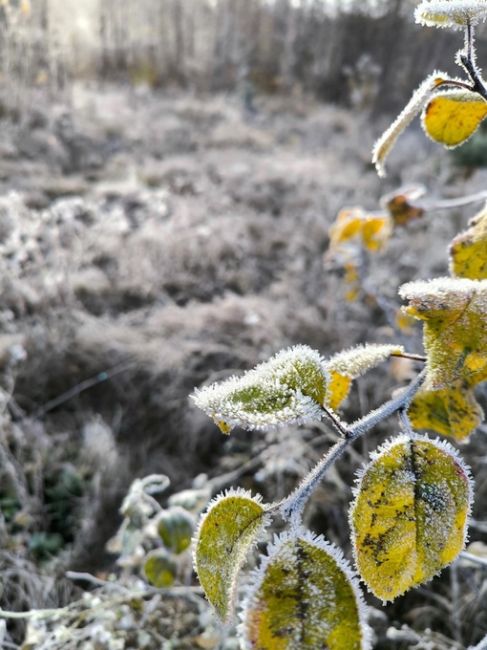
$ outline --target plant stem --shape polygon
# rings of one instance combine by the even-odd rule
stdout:
[[[357,439],[364,435],[379,423],[397,411],[406,409],[421,385],[425,377],[424,369],[401,394],[385,403],[380,407],[344,429],[344,436],[327,452],[293,493],[273,508],[278,509],[284,518],[290,520],[292,525],[296,526],[300,524],[303,510],[306,504],[327,471],[342,455],[349,445]]]
[[[479,565],[486,569],[487,569],[487,557],[485,557],[477,556],[471,553],[464,551],[463,550],[460,554],[460,558],[464,560],[467,560],[471,562]]]
[[[458,56],[461,63],[472,81],[472,90],[478,93],[487,101],[487,88],[481,76],[479,69],[477,69],[474,45],[475,37],[474,28],[470,21],[467,24],[465,32],[465,46],[464,50],[460,51]]]

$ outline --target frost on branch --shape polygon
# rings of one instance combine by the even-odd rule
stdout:
[[[422,125],[425,132],[432,140],[450,148],[454,148],[464,143],[474,134],[487,115],[487,102],[477,93],[465,90],[452,90],[435,94],[427,105],[422,116]]]
[[[248,552],[267,523],[265,509],[259,497],[252,497],[250,493],[242,490],[236,490],[217,497],[210,505],[207,511],[202,517],[200,525],[194,541],[194,566],[200,582],[209,601],[223,621],[228,619],[231,613],[238,574]]]
[[[327,376],[323,360],[319,353],[306,346],[297,346],[280,352],[269,360],[257,366],[240,377],[233,377],[223,382],[214,384],[195,391],[192,397],[196,405],[204,411],[227,433],[235,426],[240,426],[246,429],[265,429],[284,424],[313,422],[321,419],[321,406],[324,402]]]
[[[450,267],[451,273],[457,277],[482,280],[487,280],[487,206],[470,221],[468,230],[458,235],[452,242],[450,248]]]
[[[229,433],[233,426],[240,426],[246,429],[265,429],[285,424],[318,422],[323,416],[323,405],[336,410],[348,395],[352,381],[391,356],[403,352],[403,347],[395,345],[367,344],[339,353],[326,362],[318,352],[306,346],[297,346],[280,352],[269,360],[242,375],[196,390],[192,397],[195,404],[211,417],[224,433]]]
[[[385,162],[400,135],[409,125],[420,112],[427,101],[436,88],[449,78],[446,73],[436,71],[426,78],[414,93],[406,106],[389,128],[387,129],[374,146],[372,161],[376,167],[379,176],[383,177],[386,175],[385,168]]]
[[[400,296],[410,302],[405,312],[423,322],[423,333],[424,345],[427,355],[427,376],[422,388],[411,404],[410,415],[414,425],[421,428],[427,428],[460,439],[465,439],[483,418],[482,410],[475,400],[473,390],[476,385],[487,380],[487,280],[442,278],[426,282],[415,282],[404,285],[400,291]]]
[[[469,23],[473,25],[485,20],[487,13],[487,0],[423,0],[415,10],[415,18],[417,23],[427,26],[461,28],[465,27]]]
[[[469,471],[455,450],[447,443],[416,436],[400,436],[387,443],[371,457],[371,462],[359,475],[356,497],[351,509],[350,520],[358,571],[370,590],[383,601],[390,601],[413,587],[428,581],[455,559],[464,547],[472,495],[472,482]]]
[[[383,344],[366,344],[343,351],[330,358],[326,363],[326,367],[329,373],[329,381],[326,394],[326,405],[335,410],[339,407],[348,395],[353,380],[361,376],[374,367],[385,361],[393,354],[400,354],[404,352],[403,346]]]
[[[315,537],[307,531],[299,529],[292,534],[284,534],[277,538],[255,574],[243,612],[243,622],[240,629],[246,650],[315,650],[320,647],[332,650],[366,650],[370,647],[369,630],[365,620],[364,604],[355,578],[341,551],[320,537]]]

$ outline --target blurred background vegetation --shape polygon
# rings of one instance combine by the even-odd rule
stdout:
[[[328,262],[329,228],[341,208],[358,206],[375,213],[382,194],[406,185],[424,184],[433,198],[483,191],[487,185],[485,131],[451,156],[427,140],[419,127],[409,128],[397,145],[386,181],[379,180],[370,160],[372,143],[423,77],[436,67],[457,74],[453,59],[462,35],[415,26],[411,0],[0,0],[0,545],[0,608],[19,611],[66,606],[61,617],[0,622],[0,647],[27,650],[236,650],[235,633],[218,628],[192,574],[187,532],[210,497],[231,485],[244,486],[271,501],[287,495],[334,440],[336,434],[324,425],[264,433],[236,431],[227,438],[187,400],[194,387],[247,369],[288,345],[306,343],[327,356],[361,342],[403,343],[410,352],[422,353],[421,327],[399,320],[398,286],[406,281],[448,274],[448,244],[477,210],[477,205],[429,214],[394,232],[387,248],[360,262],[367,281],[351,291],[346,269]],[[378,650],[460,650],[487,635],[485,573],[467,562],[385,608],[368,597]],[[392,418],[354,449],[327,476],[306,513],[308,524],[350,553],[347,513],[355,471],[371,450],[399,428]],[[349,422],[382,403],[419,368],[393,362],[371,372],[356,384],[342,414]],[[485,425],[461,451],[478,479],[470,537],[481,553],[487,553],[487,441]],[[142,495],[139,478],[165,473],[171,481],[159,494]],[[161,533],[161,518],[170,510],[170,528],[184,532],[184,551]],[[149,554],[160,584],[172,583],[161,590],[149,586],[144,563]],[[480,29],[479,63],[487,62],[487,43]],[[487,407],[487,395],[479,389],[479,401]]]

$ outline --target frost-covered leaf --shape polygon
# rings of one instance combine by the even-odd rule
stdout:
[[[396,119],[375,144],[373,150],[372,162],[376,166],[378,174],[382,177],[386,175],[385,168],[385,162],[400,135],[421,111],[429,98],[436,89],[450,77],[444,73],[435,71],[423,81],[419,88],[415,91],[407,105]]]
[[[468,23],[475,24],[481,21],[484,21],[487,15],[487,4],[486,0],[423,0],[416,9],[415,14],[416,23],[428,26],[442,27],[464,28]]]
[[[194,528],[194,523],[193,518],[188,511],[180,507],[175,506],[161,512],[157,519],[157,531],[165,547],[173,553],[178,554],[184,552],[191,544]]]
[[[439,93],[430,100],[425,109],[422,116],[422,124],[427,135],[433,140],[450,148],[455,147],[463,143],[472,136],[487,115],[487,103],[479,94],[466,90],[453,90]]]
[[[487,205],[479,214],[470,221],[468,230],[458,235],[452,242],[450,248],[451,270],[452,274],[458,277],[481,280],[487,278]]]
[[[245,650],[315,650],[319,648],[330,650],[364,650],[369,647],[369,632],[365,621],[362,597],[350,567],[339,550],[321,538],[313,537],[308,531],[298,530],[294,535],[281,535],[270,549],[254,579],[244,609],[241,631]]]
[[[306,346],[297,346],[280,352],[269,360],[240,376],[196,390],[192,397],[195,404],[209,415],[220,427],[227,434],[233,426],[240,426],[248,430],[272,428],[284,424],[313,422],[321,419],[321,408],[325,395],[326,373],[323,361],[319,353]]]
[[[361,376],[371,369],[389,358],[392,354],[402,354],[404,350],[403,346],[384,344],[365,344],[343,351],[330,358],[325,364],[330,377],[326,392],[326,405],[335,410],[339,407],[348,395],[353,380]]]
[[[249,550],[267,522],[264,507],[259,498],[253,497],[245,491],[231,491],[226,494],[216,498],[203,516],[194,543],[194,563],[196,572],[207,598],[222,619],[227,619],[231,612],[238,574]]]
[[[408,414],[413,426],[418,429],[432,430],[440,434],[452,437],[458,441],[464,441],[480,425],[483,419],[483,412],[471,389],[465,388],[461,382],[457,384],[451,384],[447,389],[437,390],[422,390],[417,393],[409,409]]]
[[[468,517],[472,496],[470,473],[454,449],[447,444],[416,436],[399,436],[388,443],[372,456],[372,460],[360,476],[350,517],[357,567],[362,578],[377,597],[388,602],[413,587],[426,582],[453,561],[464,547]]]
[[[431,429],[443,434],[447,428],[451,436],[463,439],[482,415],[482,410],[476,402],[472,391],[475,386],[487,379],[487,280],[441,278],[428,282],[415,282],[404,285],[400,291],[401,297],[410,301],[407,313],[423,322],[424,334],[424,345],[427,355],[427,375],[421,390],[414,399],[411,406],[413,423],[422,427],[425,423]],[[427,395],[428,391],[441,391],[437,399]]]
[[[389,215],[385,214],[376,214],[368,213],[361,208],[355,207],[356,208],[344,209],[339,212],[335,221],[329,230],[329,237],[330,239],[329,250],[332,253],[340,249],[343,244],[355,239],[360,240],[363,247],[372,252],[376,251],[382,248],[389,238],[391,233],[391,221]]]
[[[175,562],[165,550],[161,549],[156,549],[148,554],[144,564],[144,573],[149,583],[156,588],[166,588],[171,586],[174,582],[177,571],[177,566]]]

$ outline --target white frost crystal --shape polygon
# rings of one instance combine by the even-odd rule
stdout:
[[[323,360],[319,353],[306,346],[296,346],[280,352],[270,359],[239,377],[235,376],[225,381],[196,390],[192,396],[194,403],[212,418],[226,434],[235,426],[240,426],[246,429],[268,429],[284,424],[302,424],[320,420],[322,416],[321,406],[324,401],[328,374]]]
[[[487,16],[487,0],[423,0],[415,11],[415,18],[417,23],[428,26],[461,28],[465,27],[468,23],[475,24],[485,20]]]

